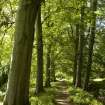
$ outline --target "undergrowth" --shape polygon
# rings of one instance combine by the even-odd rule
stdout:
[[[42,93],[38,96],[34,96],[34,95],[30,97],[30,99],[31,105],[54,105],[54,97],[55,87],[53,86],[49,88],[45,88],[44,92]]]
[[[74,88],[72,85],[71,88],[70,86],[68,90],[70,95],[69,98],[70,102],[74,103],[76,105],[104,105],[92,96],[94,95],[92,95],[85,91],[79,88]]]

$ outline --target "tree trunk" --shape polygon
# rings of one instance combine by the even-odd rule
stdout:
[[[96,25],[96,16],[95,12],[97,9],[97,0],[92,0],[92,5],[91,3],[92,7],[91,5],[92,12],[92,16],[91,27],[91,32],[89,42],[89,46],[88,55],[88,59],[86,72],[85,76],[84,89],[85,90],[87,90],[89,81],[90,73],[91,71],[92,61],[93,49],[95,37]]]
[[[38,94],[43,91],[43,47],[42,34],[42,30],[41,17],[41,7],[40,7],[38,12],[37,23],[37,72],[36,85],[36,94]]]
[[[79,46],[79,52],[78,61],[78,65],[77,74],[75,87],[81,87],[81,74],[83,66],[83,55],[84,41],[84,6],[82,6],[81,9],[81,18],[80,31],[80,39],[79,43],[80,41]]]
[[[51,74],[52,78],[52,82],[55,82],[56,81],[55,70],[54,60],[51,64],[51,70],[52,70]]]
[[[14,43],[13,54],[12,59],[11,70],[10,70],[8,83],[6,96],[5,96],[3,105],[28,105],[29,103],[29,82],[31,65],[32,51],[34,36],[34,26],[36,17],[38,10],[39,4],[40,6],[40,1],[38,0],[30,0],[32,1],[26,0],[20,0],[20,3],[17,15],[16,26],[15,36]]]
[[[51,74],[51,81],[54,82],[56,81],[55,72],[55,68],[54,55],[54,51],[52,51],[51,56],[51,71],[50,76]]]
[[[78,63],[78,54],[79,40],[79,24],[76,24],[76,30],[75,43],[75,50],[74,48],[75,51],[74,64],[73,77],[73,83],[75,87],[76,79],[76,75]]]
[[[50,87],[50,72],[51,60],[50,56],[51,50],[51,45],[49,45],[47,51],[47,56],[46,69],[46,78],[45,85],[46,87]]]

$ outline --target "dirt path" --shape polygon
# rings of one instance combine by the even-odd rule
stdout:
[[[70,103],[68,97],[69,97],[69,93],[67,91],[67,83],[64,81],[60,81],[57,85],[57,91],[55,95],[55,101],[56,105],[73,105],[71,104]]]

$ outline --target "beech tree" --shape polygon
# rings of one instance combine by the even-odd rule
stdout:
[[[85,76],[84,89],[87,90],[88,88],[88,86],[90,75],[92,63],[92,60],[93,56],[92,58],[93,54],[93,50],[95,38],[96,30],[96,16],[95,12],[97,9],[97,0],[92,0],[91,3],[92,19],[91,20],[91,31],[89,40],[89,44],[88,55],[88,59],[86,71]]]
[[[40,4],[40,0],[20,0],[19,4],[19,8],[17,14],[16,24],[15,33],[14,45],[12,59],[11,70],[10,70],[8,83],[6,96],[5,96],[4,100],[3,105],[29,105],[29,80],[30,76],[31,62],[32,52],[34,36],[34,27],[36,18],[38,11],[39,6]]]
[[[81,87],[81,75],[83,67],[83,55],[84,41],[84,12],[85,6],[84,4],[81,8],[81,17],[80,22],[81,20],[80,25],[80,33],[79,46],[79,50],[78,61],[78,65],[76,77],[76,82],[75,86],[77,87]]]
[[[37,29],[37,72],[36,85],[36,94],[39,94],[42,90],[43,92],[43,45],[42,34],[42,30],[41,17],[41,7],[40,7],[38,12],[37,23],[37,27],[36,25]]]

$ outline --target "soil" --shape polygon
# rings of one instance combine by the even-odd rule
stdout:
[[[57,86],[57,92],[55,94],[55,101],[56,105],[72,105],[69,100],[69,94],[67,90],[68,86],[67,88],[67,83],[64,81],[59,81],[59,82]]]

